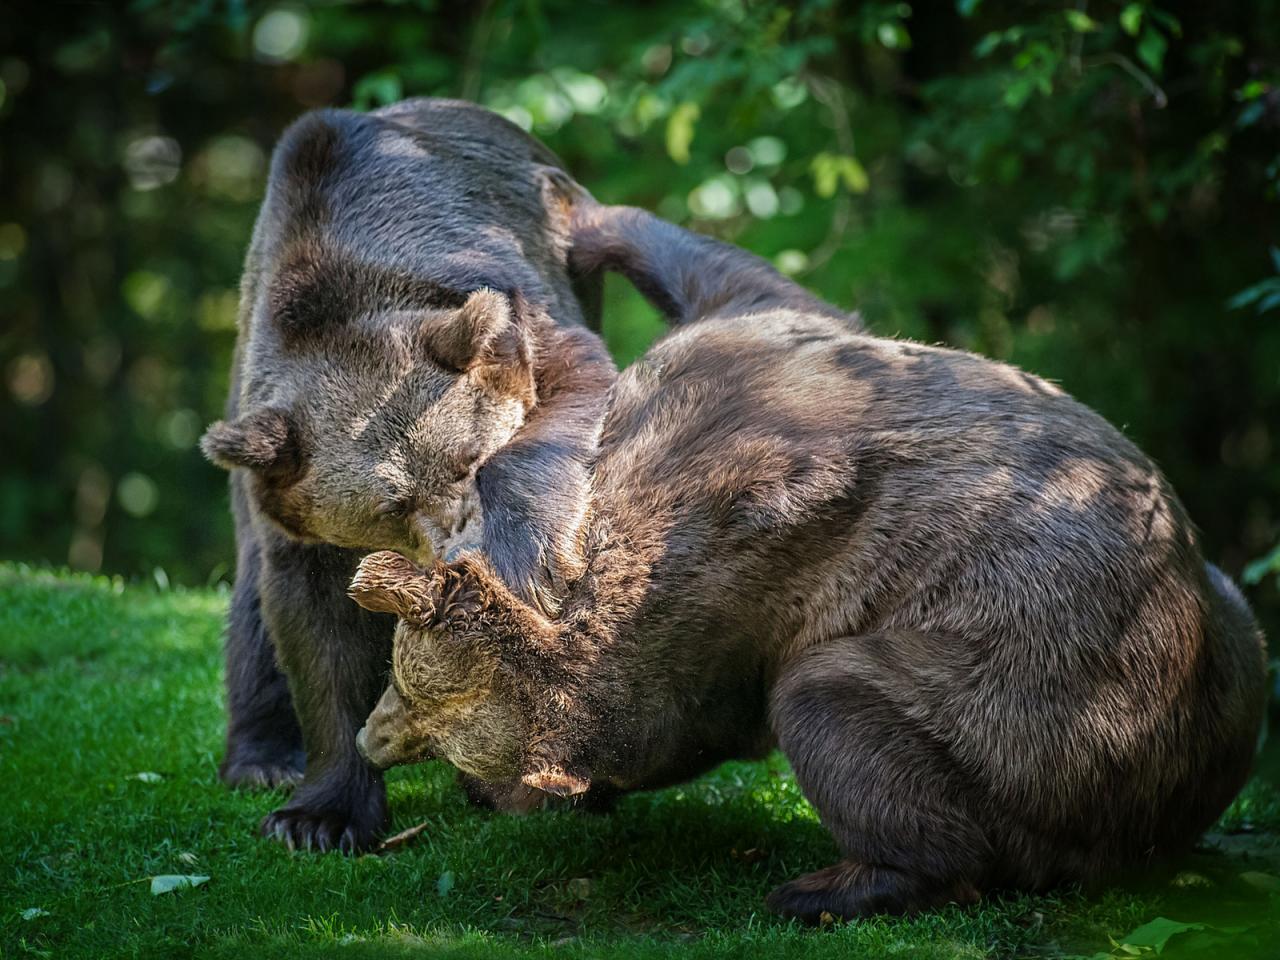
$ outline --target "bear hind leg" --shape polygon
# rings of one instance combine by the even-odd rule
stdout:
[[[781,748],[789,759],[800,786],[845,855],[841,862],[783,884],[770,894],[767,905],[777,913],[809,922],[884,914],[907,914],[955,903],[974,903],[988,884],[995,856],[987,832],[974,813],[985,806],[939,739],[923,727],[917,710],[927,709],[928,697],[912,687],[911,670],[899,671],[875,651],[893,650],[891,639],[851,637],[802,652],[785,664],[771,697],[771,720]]]
[[[768,895],[766,904],[770,910],[782,916],[816,924],[828,919],[862,917],[883,914],[907,915],[953,903],[965,905],[976,902],[981,897],[977,888],[963,881],[956,881],[950,885],[937,883],[892,867],[871,865],[844,860],[833,865],[800,877],[779,886]]]

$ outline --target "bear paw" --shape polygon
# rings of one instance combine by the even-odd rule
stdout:
[[[288,849],[321,852],[337,850],[350,855],[373,849],[388,823],[385,792],[380,783],[376,787],[333,797],[312,790],[309,797],[299,792],[290,803],[266,816],[259,827],[262,836],[281,841]]]
[[[939,883],[892,868],[845,861],[798,878],[776,888],[767,896],[766,905],[774,913],[810,924],[817,924],[882,914],[903,915],[940,907],[949,903],[970,904],[980,899],[979,891],[967,882]]]
[[[265,789],[290,788],[302,780],[305,769],[305,752],[299,747],[259,743],[241,745],[230,751],[219,768],[219,777],[225,785],[234,789]]]

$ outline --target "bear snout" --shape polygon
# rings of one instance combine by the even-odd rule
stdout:
[[[367,763],[377,769],[386,769],[397,765],[416,762],[425,758],[426,752],[424,738],[414,732],[415,727],[407,705],[394,686],[389,685],[356,737],[357,750]]]
[[[379,753],[378,748],[369,746],[368,727],[362,727],[358,732],[356,736],[355,743],[357,749],[362,758],[372,766],[381,769],[381,765],[375,758]]]

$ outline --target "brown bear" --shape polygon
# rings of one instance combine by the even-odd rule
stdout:
[[[531,787],[574,796],[597,784],[625,792],[681,782],[728,758],[757,757],[777,744],[844,855],[841,862],[778,887],[767,900],[776,912],[810,921],[972,902],[992,888],[1038,891],[1147,862],[1185,847],[1219,815],[1247,778],[1264,700],[1263,638],[1238,590],[1201,556],[1194,528],[1160,470],[1111,425],[1053,385],[1014,368],[962,352],[865,336],[835,311],[798,308],[805,296],[777,288],[777,276],[732,270],[721,278],[733,296],[696,303],[696,322],[667,336],[613,386],[583,514],[581,571],[552,617],[512,594],[479,554],[424,569],[381,552],[364,559],[351,594],[365,608],[399,615],[392,680],[358,740],[378,767],[439,755],[481,778],[522,777]],[[582,215],[574,256],[624,269],[655,289],[686,291],[723,266],[723,251],[637,210],[597,208]]]
[[[598,321],[599,278],[577,279],[567,262],[573,184],[550,151],[501,117],[470,104],[423,98],[367,114],[325,109],[305,116],[283,134],[244,270],[238,338],[225,420],[210,427],[202,447],[213,462],[230,469],[238,551],[226,649],[229,719],[223,779],[231,785],[301,783],[285,806],[265,819],[262,830],[294,847],[367,849],[386,822],[385,787],[355,750],[354,735],[385,684],[394,621],[358,610],[344,595],[361,554],[390,547],[422,559],[478,548],[521,599],[553,613],[556,595],[578,571],[564,566],[581,552],[576,544],[598,421],[614,369],[599,339],[581,324]]]

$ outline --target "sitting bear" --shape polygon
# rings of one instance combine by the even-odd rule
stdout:
[[[1220,814],[1247,778],[1264,700],[1263,638],[1238,590],[1201,556],[1193,524],[1157,467],[1107,422],[1051,384],[1008,366],[962,352],[866,336],[833,309],[812,310],[774,274],[749,271],[720,277],[731,296],[690,298],[719,269],[723,250],[639,211],[598,207],[579,215],[575,257],[629,273],[661,305],[693,303],[692,323],[667,336],[613,385],[583,513],[581,570],[551,617],[514,595],[478,554],[420,569],[399,556],[377,553],[362,561],[350,593],[364,608],[399,615],[391,683],[358,737],[362,752],[378,767],[438,756],[481,778],[522,777],[529,786],[572,797],[598,785],[621,792],[679,783],[727,759],[758,757],[777,745],[843,853],[840,862],[778,887],[767,901],[776,912],[810,921],[969,903],[991,889],[1039,891],[1147,862],[1185,847]]]

